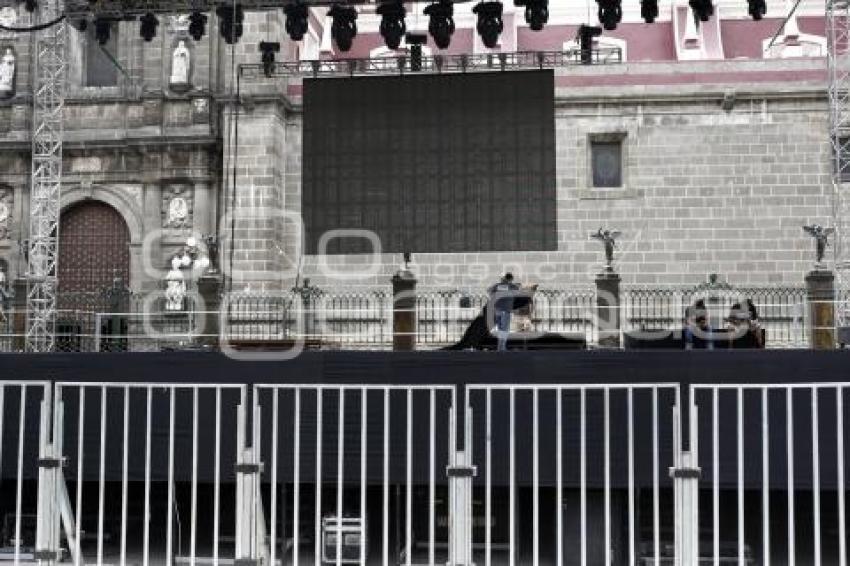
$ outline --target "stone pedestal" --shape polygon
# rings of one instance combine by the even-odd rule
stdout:
[[[833,349],[835,345],[835,296],[834,275],[831,271],[816,269],[807,274],[806,278],[807,296],[809,315],[809,340],[811,349]]]
[[[415,289],[417,281],[413,273],[403,268],[392,277],[393,297],[393,351],[414,351],[416,346],[416,311]]]
[[[598,274],[595,280],[597,289],[596,305],[597,309],[597,323],[598,345],[601,347],[620,348],[620,276],[611,269]]]
[[[200,344],[216,347],[219,342],[219,337],[220,329],[219,322],[221,297],[220,292],[220,279],[217,274],[212,276],[208,274],[200,277],[197,282],[197,286],[198,292],[204,303],[204,311],[200,316],[204,318],[201,320],[203,332],[199,339]]]

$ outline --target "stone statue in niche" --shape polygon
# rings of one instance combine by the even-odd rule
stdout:
[[[191,55],[184,40],[180,40],[172,55],[172,61],[171,74],[169,84],[173,90],[184,91],[191,88],[190,73]]]
[[[165,310],[173,312],[183,310],[183,304],[186,293],[186,285],[181,268],[182,263],[180,257],[175,257],[171,261],[171,269],[166,276],[166,286],[165,295],[166,301]]]
[[[11,188],[0,188],[0,240],[8,239],[10,234],[10,226],[12,211],[12,204],[13,194]]]
[[[192,187],[177,185],[163,189],[162,214],[163,228],[183,229],[192,227]]]
[[[0,59],[0,98],[9,98],[14,94],[15,84],[15,80],[16,59],[13,50],[7,47],[4,53]]]

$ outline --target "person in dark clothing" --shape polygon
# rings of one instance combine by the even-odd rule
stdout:
[[[499,282],[489,288],[490,300],[494,313],[494,319],[497,330],[497,351],[505,351],[510,330],[511,314],[514,307],[514,298],[520,287],[514,281],[512,273],[508,272],[502,278]]]
[[[712,331],[710,324],[708,322],[708,312],[704,299],[699,299],[691,306],[686,309],[685,334],[685,348],[688,349],[698,348],[713,349],[713,343],[711,335]]]

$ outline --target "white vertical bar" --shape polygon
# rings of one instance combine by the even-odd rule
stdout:
[[[295,398],[293,432],[294,436],[293,463],[293,546],[292,552],[293,556],[293,566],[299,566],[300,530],[300,445],[301,430],[300,432],[301,410],[301,390],[296,388],[294,392]]]
[[[405,513],[405,545],[406,565],[411,566],[412,542],[412,426],[413,412],[412,397],[413,391],[408,388],[406,402],[406,490]]]
[[[120,562],[121,566],[126,566],[127,526],[128,485],[128,456],[129,448],[128,444],[129,418],[130,404],[129,406],[130,392],[129,387],[124,387],[124,394],[123,432],[122,477],[121,531],[120,550]],[[76,543],[79,544],[79,538]]]
[[[221,388],[216,386],[215,395],[215,433],[214,464],[214,482],[213,537],[213,565],[218,566],[219,562],[219,544],[220,522],[220,463],[221,441]]]
[[[583,386],[580,391],[580,459],[581,463],[580,476],[580,496],[581,518],[581,529],[580,546],[581,566],[587,566],[587,497],[586,474],[587,463],[586,450],[586,391]]]
[[[148,566],[149,562],[150,532],[150,508],[151,474],[151,439],[152,417],[152,389],[148,385],[146,395],[146,430],[145,447],[144,508],[143,547],[143,565]],[[81,540],[78,535],[77,540]]]
[[[653,467],[653,553],[655,566],[660,566],[660,511],[659,488],[659,425],[658,398],[658,387],[652,387],[652,403]]]
[[[270,565],[276,564],[277,546],[277,498],[278,486],[277,477],[278,455],[278,430],[279,408],[279,399],[280,393],[278,389],[274,388],[270,390],[273,396],[272,419],[272,440],[271,484],[270,488],[271,492],[270,527]],[[254,395],[260,395],[257,391]]]
[[[193,387],[192,430],[192,461],[191,494],[191,522],[190,545],[190,565],[195,566],[196,555],[197,529],[197,498],[198,488],[197,484],[198,456],[198,419],[199,391],[197,387]]]
[[[105,483],[106,434],[107,390],[105,386],[101,387],[100,440],[99,467],[98,502],[97,562],[97,566],[102,566],[103,562],[103,542]]]
[[[492,566],[491,562],[492,556],[492,504],[491,481],[492,475],[491,471],[492,463],[492,390],[488,387],[486,390],[486,402],[485,413],[486,427],[485,450],[485,462],[486,466],[485,475],[485,566]]]
[[[761,390],[762,396],[762,494],[762,522],[763,544],[763,560],[764,564],[770,564],[770,503],[769,499],[770,487],[769,446],[769,413],[768,390],[766,387]]]
[[[556,497],[556,566],[563,566],[563,458],[562,401],[562,389],[557,387],[556,392]]]
[[[844,466],[845,462],[844,455],[844,413],[843,404],[844,386],[836,386],[836,393],[837,425],[837,480],[838,502],[838,517],[839,523],[838,527],[839,545],[839,566],[847,566],[846,524],[845,489],[845,475]]]
[[[628,416],[628,509],[629,516],[628,518],[629,540],[629,564],[636,564],[635,529],[635,473],[634,450],[634,421],[633,400],[634,402],[633,388],[629,387],[627,392]]]
[[[611,498],[610,475],[610,390],[606,387],[604,390],[604,480],[605,528],[605,564],[609,566],[612,562],[611,558]]]
[[[77,482],[76,491],[76,504],[75,539],[77,542],[77,552],[75,558],[75,566],[82,566],[81,534],[82,504],[83,474],[84,446],[84,429],[85,399],[86,387],[79,387],[78,414],[78,422],[77,469],[76,478]],[[147,527],[147,521],[144,526]]]
[[[536,386],[533,391],[532,456],[533,486],[533,519],[532,523],[533,527],[533,566],[539,566],[539,449],[538,445],[539,439],[539,392]]]
[[[382,552],[383,566],[389,566],[389,459],[389,440],[390,416],[389,412],[390,408],[390,392],[389,388],[384,388],[384,427],[383,450],[383,493],[382,502],[383,506],[382,511]]]
[[[821,562],[821,528],[820,505],[820,477],[819,454],[819,427],[818,404],[818,390],[817,386],[812,386],[811,391],[812,398],[811,401],[812,444],[813,490],[814,550],[814,562],[815,566],[820,566]]]
[[[21,540],[22,496],[23,467],[24,451],[25,429],[26,401],[26,397],[27,385],[20,385],[20,392],[19,429],[18,434],[18,454],[17,471],[16,494],[15,535],[15,539],[14,562],[16,566],[20,560]]]
[[[428,562],[429,566],[435,566],[435,502],[436,498],[435,487],[435,480],[436,424],[436,390],[430,389],[429,412],[429,495],[428,518]]]
[[[787,462],[787,501],[788,551],[788,562],[789,566],[794,566],[796,561],[795,554],[795,531],[794,474],[794,452],[793,413],[793,389],[789,386],[786,390],[786,410]]]
[[[315,566],[321,566],[322,521],[322,421],[323,389],[319,386],[316,391],[317,396],[316,401],[316,435],[315,442],[316,446],[315,505],[314,542],[314,562]]]
[[[175,388],[171,386],[169,396],[169,425],[168,448],[168,475],[167,498],[167,519],[166,542],[166,565],[171,566],[172,562],[173,544],[173,525],[174,503],[174,442],[175,420]]]
[[[738,562],[740,566],[745,566],[745,546],[744,501],[744,475],[743,446],[744,442],[743,429],[743,388],[738,386],[737,391],[736,428],[737,436],[736,449],[737,447],[737,524],[738,546]]]
[[[361,391],[361,440],[360,444],[361,448],[360,453],[360,505],[361,527],[360,550],[360,566],[366,566],[366,542],[367,534],[366,530],[367,520],[367,485],[368,481],[367,472],[367,391],[365,387]]]
[[[336,558],[335,562],[337,566],[342,566],[342,528],[343,496],[344,484],[343,480],[344,472],[344,441],[345,407],[345,387],[340,387],[339,392],[338,417],[337,464],[336,512],[337,535],[336,538]]]
[[[515,510],[516,503],[515,482],[515,396],[515,390],[511,387],[509,397],[509,426],[510,434],[509,457],[509,566],[515,566],[515,561],[516,544],[515,535]]]
[[[719,390],[715,386],[712,390],[712,460],[713,464],[712,483],[712,507],[713,521],[712,525],[713,547],[713,566],[719,566],[720,562],[720,503],[719,480],[720,469],[719,456]]]

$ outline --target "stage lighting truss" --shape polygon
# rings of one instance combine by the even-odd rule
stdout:
[[[529,69],[546,69],[575,66],[585,64],[622,64],[622,51],[618,48],[597,48],[584,53],[579,48],[566,51],[499,53],[468,55],[438,55],[421,58],[421,70],[415,71],[412,67],[410,58],[406,55],[366,59],[341,59],[292,62],[275,62],[271,78],[298,77],[329,77],[375,75],[431,74],[506,71]],[[265,70],[261,64],[246,64],[239,67],[240,78],[246,83],[262,80],[266,77]]]

